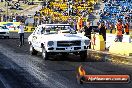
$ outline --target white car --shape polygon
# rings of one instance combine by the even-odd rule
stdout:
[[[47,60],[49,56],[49,55],[54,54],[52,55],[61,54],[65,56],[69,54],[70,53],[77,54],[75,55],[80,55],[81,59],[85,60],[87,57],[87,50],[90,43],[90,39],[89,39],[80,33],[76,33],[76,32],[72,30],[69,24],[42,24],[44,25],[40,25],[37,27],[36,28],[32,34],[28,37],[28,41],[30,45],[30,52],[32,55],[36,55],[39,52],[43,53],[42,54],[43,59]]]
[[[0,26],[0,37],[9,38],[9,29],[5,26]]]

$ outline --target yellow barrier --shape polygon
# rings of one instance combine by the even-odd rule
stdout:
[[[24,30],[26,32],[33,32],[35,29],[35,27],[31,26],[26,26]],[[18,29],[14,30],[9,30],[9,32],[18,32]]]
[[[132,43],[118,42],[112,42],[114,43],[110,46],[109,51],[111,53],[123,55],[128,56],[132,56]]]
[[[98,50],[102,51],[105,50],[105,43],[102,35],[96,34],[91,34],[91,49]]]
[[[35,27],[30,26],[26,26],[24,31],[27,32],[33,32],[35,29]]]
[[[116,36],[117,35],[113,34],[106,33],[106,48],[109,48],[113,43],[114,41],[115,43]],[[131,35],[127,35],[123,34],[123,37],[122,42],[131,43],[131,40],[132,36]]]

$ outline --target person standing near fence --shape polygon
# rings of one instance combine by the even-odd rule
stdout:
[[[84,26],[84,30],[85,34],[84,35],[90,39],[91,39],[91,37],[92,27],[89,25],[91,24],[90,21],[87,21],[86,24],[86,26]]]
[[[91,40],[91,36],[92,28],[90,25],[91,24],[89,20],[88,22],[87,20],[86,25],[84,28],[84,33],[86,34],[83,34]],[[91,48],[91,44],[90,42],[89,49]]]
[[[102,21],[99,26],[98,29],[99,27],[99,34],[103,36],[104,41],[106,41],[106,29],[107,29],[105,25],[104,21]]]
[[[19,46],[25,45],[24,44],[24,25],[21,21],[20,24],[18,28],[18,32],[20,41],[20,45]]]
[[[110,23],[109,27],[110,29],[110,30],[111,35],[114,28],[114,23]]]
[[[126,35],[129,35],[129,23],[127,21],[125,25],[124,24],[125,30]]]
[[[77,30],[80,32],[83,26],[83,16],[81,16],[78,18],[77,25]]]
[[[116,41],[122,42],[123,37],[122,33],[123,35],[122,31],[123,29],[123,25],[121,21],[122,20],[118,20],[117,24],[115,25],[116,31],[116,36],[117,34],[116,39],[115,41],[118,42]]]

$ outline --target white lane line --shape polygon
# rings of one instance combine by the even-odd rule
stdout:
[[[6,88],[12,88],[8,83],[5,78],[4,78],[2,74],[0,74],[0,80],[4,86]]]

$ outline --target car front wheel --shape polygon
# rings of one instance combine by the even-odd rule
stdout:
[[[33,55],[37,55],[38,51],[37,52],[31,44],[30,47],[30,54]]]
[[[4,39],[9,39],[9,36],[4,36]]]
[[[45,48],[42,48],[42,57],[44,60],[48,60],[49,57],[47,52],[46,52]]]
[[[7,36],[7,39],[9,39],[9,36]]]
[[[87,51],[81,51],[80,54],[81,60],[86,60],[87,58]]]

